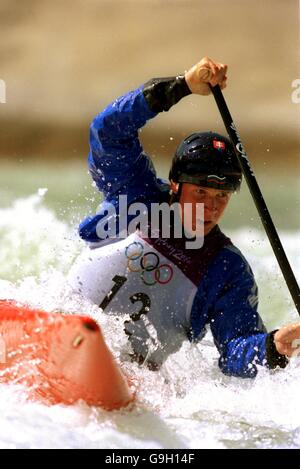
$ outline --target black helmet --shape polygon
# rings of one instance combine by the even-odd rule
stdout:
[[[169,179],[181,183],[185,182],[213,188],[234,191],[239,190],[242,179],[242,172],[232,145],[228,138],[214,132],[197,132],[187,137],[178,147],[172,162],[172,166],[169,175]]]

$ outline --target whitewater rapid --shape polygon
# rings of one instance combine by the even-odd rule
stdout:
[[[87,407],[83,402],[71,407],[60,406],[48,407],[27,402],[23,389],[0,385],[0,448],[231,448],[300,448],[300,412],[298,402],[300,383],[300,359],[294,358],[285,370],[270,372],[262,367],[254,381],[224,376],[217,367],[218,356],[209,333],[198,346],[185,343],[179,352],[170,357],[159,372],[152,372],[133,364],[124,364],[124,371],[135,379],[137,390],[137,402],[126,410],[111,412]],[[78,238],[75,225],[60,221],[44,202],[46,190],[41,190],[36,194],[16,201],[9,207],[0,209],[0,298],[12,298],[33,307],[72,314],[88,314],[99,322],[107,342],[117,359],[121,359],[125,337],[120,324],[102,314],[96,306],[71,292],[66,282],[66,274],[84,245]],[[263,230],[244,227],[227,233],[249,261],[255,273],[260,293],[260,312],[267,327],[271,330],[287,322],[298,321],[298,316]],[[300,279],[300,231],[288,231],[279,233],[297,278]]]

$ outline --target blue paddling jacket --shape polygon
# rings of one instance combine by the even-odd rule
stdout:
[[[102,243],[97,234],[97,227],[104,218],[105,208],[108,203],[113,204],[118,214],[119,195],[126,195],[128,203],[141,202],[146,204],[168,202],[170,189],[167,181],[157,177],[152,161],[143,150],[138,133],[148,120],[153,118],[160,112],[167,111],[182,98],[191,93],[183,77],[155,78],[135,90],[117,99],[95,118],[90,129],[90,151],[88,161],[91,174],[100,192],[104,194],[102,208],[97,215],[86,218],[80,225],[80,236],[94,247]],[[214,341],[220,355],[219,367],[225,374],[246,378],[254,378],[257,373],[257,365],[264,365],[270,368],[285,367],[287,363],[286,357],[279,354],[276,349],[273,338],[275,331],[268,334],[257,310],[258,301],[257,288],[251,268],[239,250],[231,244],[225,243],[205,265],[192,306],[190,330],[187,337],[191,341],[198,341],[203,337],[206,326],[210,326]]]

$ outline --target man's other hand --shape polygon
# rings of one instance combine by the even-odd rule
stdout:
[[[295,323],[293,324],[289,324],[283,327],[277,331],[274,335],[274,340],[277,351],[281,354],[290,357],[293,355],[299,355],[300,351],[300,323]]]

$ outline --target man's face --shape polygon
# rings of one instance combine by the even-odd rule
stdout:
[[[198,225],[204,222],[204,235],[207,235],[219,222],[230,199],[232,193],[229,191],[222,190],[204,187],[197,185],[183,182],[180,200],[179,202],[181,206],[184,222],[184,226],[192,226],[193,231],[196,231]],[[196,203],[200,203],[204,204],[204,220],[197,220]],[[171,188],[175,193],[178,191],[179,185],[171,181]],[[185,204],[187,203],[191,204],[192,210],[185,210]],[[192,214],[192,220],[189,219]]]

